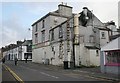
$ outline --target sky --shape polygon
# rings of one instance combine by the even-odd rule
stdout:
[[[0,0],[0,35],[0,47],[8,45],[12,43],[16,43],[17,40],[31,39],[32,31],[31,31],[32,29],[31,25],[36,21],[48,13],[54,11],[58,9],[58,5],[62,2],[64,2],[68,5],[73,7],[73,13],[79,13],[81,12],[83,7],[88,7],[89,10],[93,10],[93,12],[103,23],[106,22],[113,20],[116,24],[118,27],[118,1],[120,0],[74,0],[74,2],[72,2],[72,0],[37,0],[17,0],[17,2],[14,0]],[[28,30],[29,27],[31,30]]]
[[[118,8],[118,25],[120,28],[120,1],[117,3],[119,3]]]

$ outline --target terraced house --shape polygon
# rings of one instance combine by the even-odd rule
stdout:
[[[87,7],[83,7],[83,9],[82,11],[75,14],[72,12],[72,7],[68,6],[65,4],[59,4],[58,6],[58,10],[51,12],[50,12],[32,24],[32,44],[33,42],[32,52],[33,56],[32,61],[34,62],[48,64],[63,66],[65,67],[63,68],[72,68],[76,66],[82,66],[80,65],[91,66],[99,66],[100,64],[100,48],[104,45],[109,42],[109,36],[112,36],[111,31],[110,29],[106,27],[106,25],[99,20]]]
[[[7,46],[6,45],[3,49],[3,57],[5,57],[7,61],[8,60],[14,60],[16,56],[18,59],[19,60],[25,60],[27,57],[29,61],[30,60],[32,59],[32,40],[25,40],[23,41],[17,41],[16,44],[11,44]]]

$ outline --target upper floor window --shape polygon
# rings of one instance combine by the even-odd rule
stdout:
[[[35,43],[38,43],[38,34],[35,34]]]
[[[93,43],[94,41],[94,36],[92,35],[90,35],[89,40],[90,43]]]
[[[55,29],[51,30],[51,41],[55,40],[54,39],[54,30]]]
[[[44,30],[40,33],[42,33],[42,39],[41,39],[43,43],[45,40],[45,30]]]
[[[80,42],[81,44],[84,43],[84,36],[82,34],[80,37]]]
[[[46,27],[45,26],[45,20],[43,20],[42,23],[42,28]]]
[[[62,38],[63,36],[63,31],[61,25],[59,28],[59,38]]]
[[[105,32],[101,32],[101,38],[105,38]]]
[[[38,31],[38,27],[36,22],[35,28],[35,32],[37,32]]]

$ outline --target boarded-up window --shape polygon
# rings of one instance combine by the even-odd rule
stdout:
[[[84,43],[84,36],[82,34],[80,37],[80,44]]]
[[[93,43],[94,41],[94,36],[92,35],[90,35],[89,40],[90,43]]]

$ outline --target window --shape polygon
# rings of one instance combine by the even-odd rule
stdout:
[[[105,52],[105,65],[118,66],[120,66],[120,50],[118,51],[111,51]]]
[[[96,56],[99,56],[99,50],[96,50]]]
[[[101,32],[101,38],[105,38],[105,32]]]
[[[32,52],[32,45],[27,45],[27,52]]]
[[[54,21],[54,25],[57,25],[58,18],[55,18]]]
[[[42,37],[41,41],[44,42],[45,40],[45,30],[43,30],[42,33]]]
[[[38,26],[36,22],[35,28],[35,32],[39,31],[38,30]]]
[[[80,36],[80,42],[81,44],[84,43],[84,36]]]
[[[35,43],[38,43],[38,34],[35,34]]]
[[[90,35],[89,42],[92,43],[94,42],[94,36],[92,35]]]
[[[42,28],[44,28],[44,24],[45,20],[43,20],[42,23]]]
[[[26,59],[32,59],[32,53],[24,53],[24,59],[28,58]]]
[[[63,36],[63,31],[61,25],[59,28],[59,38],[62,38]]]
[[[55,40],[54,39],[54,30],[55,29],[51,30],[51,41]]]

